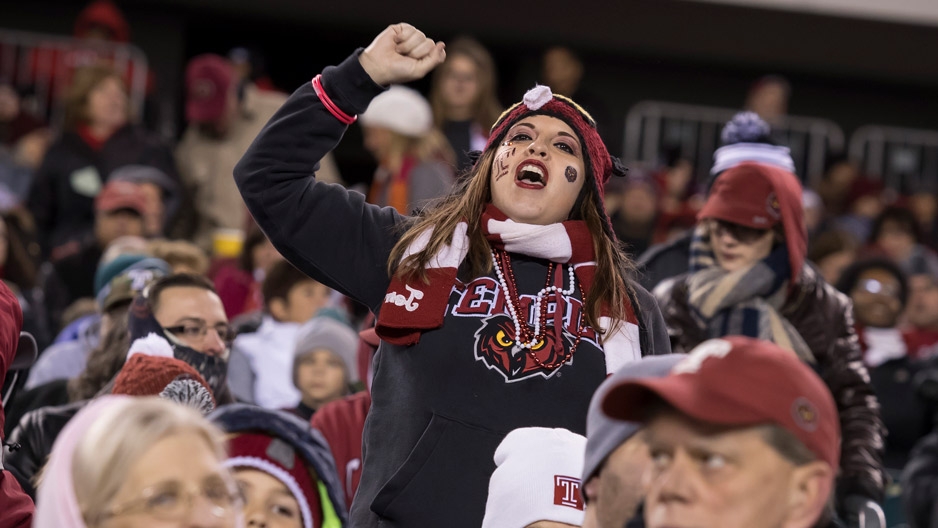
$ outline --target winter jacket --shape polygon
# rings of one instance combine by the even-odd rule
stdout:
[[[248,404],[231,404],[220,407],[209,415],[209,419],[227,433],[256,432],[282,440],[291,446],[306,465],[312,469],[320,485],[324,486],[328,498],[334,511],[344,527],[347,518],[343,492],[326,441],[319,432],[311,428],[308,423],[284,412],[262,410]]]
[[[802,189],[795,176],[778,169],[764,166],[751,174],[766,178],[772,187],[776,206],[771,210],[778,215],[785,234],[784,244],[788,260],[787,294],[778,312],[794,327],[814,356],[819,374],[829,387],[837,403],[840,415],[842,438],[841,469],[838,496],[859,495],[877,502],[883,499],[884,481],[882,458],[885,430],[880,415],[880,408],[871,386],[854,326],[851,300],[825,281],[816,270],[805,262],[807,239],[801,202]],[[698,324],[689,299],[689,282],[692,275],[682,275],[659,284],[655,291],[674,344],[687,351],[710,337],[703,325]]]
[[[63,405],[43,407],[27,413],[13,430],[9,438],[10,442],[19,443],[21,447],[7,456],[4,460],[5,467],[19,482],[25,492],[34,499],[36,498],[35,477],[45,464],[56,439],[71,419],[83,408],[87,405],[88,401],[81,401]]]
[[[687,273],[689,267],[688,263],[690,256],[691,232],[672,241],[654,245],[642,253],[636,262],[638,280],[643,287],[652,291],[658,284],[667,279]]]
[[[294,385],[292,377],[293,373],[294,351],[300,323],[278,322],[269,315],[265,315],[262,324],[255,332],[238,335],[232,345],[228,371],[228,384],[234,396],[240,401],[251,403],[269,409],[278,409],[294,407],[300,402],[300,392]]]
[[[7,410],[6,416],[5,433],[10,435],[23,417],[32,411],[45,407],[62,405],[69,402],[69,396],[67,387],[68,379],[59,379],[45,383],[24,391],[18,392]]]
[[[362,466],[362,445],[364,426],[372,401],[370,393],[364,391],[324,405],[312,416],[311,425],[321,432],[327,441],[345,494],[347,505],[351,505],[360,481]]]
[[[913,528],[938,528],[938,432],[933,432],[922,439],[912,451],[909,462],[905,468],[902,475],[903,489],[903,501],[907,518]]]
[[[382,343],[374,362],[373,403],[364,428],[363,470],[350,521],[357,528],[384,526],[441,526],[475,528],[481,526],[495,449],[509,431],[525,426],[560,427],[584,434],[586,413],[592,393],[607,375],[605,354],[595,339],[583,337],[571,362],[556,370],[539,369],[518,374],[486,360],[500,351],[495,334],[511,323],[493,276],[468,277],[454,285],[442,327],[422,333],[418,344],[407,347]],[[313,178],[318,160],[338,143],[346,129],[322,104],[309,83],[297,90],[260,134],[234,171],[235,179],[252,215],[279,251],[307,275],[378,312],[385,301],[390,279],[386,271],[389,255],[408,220],[393,209],[366,204],[363,196]],[[354,55],[339,66],[325,69],[321,81],[332,101],[349,114],[360,114],[382,89],[373,83]],[[661,317],[650,295],[636,285],[633,304],[641,324],[629,327],[643,354],[670,352]],[[514,266],[519,292],[536,292],[542,288],[548,266],[541,260],[517,257]],[[581,304],[577,293],[563,300],[571,311]]]
[[[94,223],[94,200],[114,170],[125,165],[152,165],[173,178],[177,177],[174,162],[170,151],[163,142],[139,126],[127,125],[117,131],[105,141],[100,150],[94,150],[75,132],[66,132],[50,146],[41,166],[35,175],[28,202],[28,208],[35,218],[37,232],[47,237],[41,241],[47,252],[53,248],[74,240],[80,240],[82,236],[92,231]]]

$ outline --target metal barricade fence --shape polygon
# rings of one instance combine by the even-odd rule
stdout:
[[[142,115],[148,80],[148,65],[146,55],[136,46],[130,45],[11,30],[0,28],[0,82],[9,82],[17,90],[30,92],[25,102],[29,111],[47,120],[53,126],[61,125],[63,119],[62,108],[58,102],[62,92],[67,87],[75,70],[83,66],[103,63],[112,67],[124,80],[128,89],[130,109],[137,117]]]
[[[726,108],[682,104],[658,101],[642,101],[632,107],[626,117],[624,152],[626,161],[653,164],[658,163],[664,148],[679,148],[682,158],[687,159],[693,163],[698,183],[708,179],[714,151],[719,147],[721,130],[728,120],[739,110]],[[828,156],[842,152],[844,147],[844,135],[840,127],[832,121],[822,118],[798,116],[788,116],[772,125],[772,137],[778,144],[790,147],[797,174],[806,184],[815,184],[822,176]]]
[[[903,193],[919,191],[938,192],[938,130],[911,129],[878,125],[866,125],[857,129],[850,138],[848,153],[850,159],[858,163],[863,171],[870,176],[881,178],[885,186]]]

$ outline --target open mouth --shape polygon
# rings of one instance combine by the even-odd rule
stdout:
[[[547,185],[548,177],[548,171],[545,165],[541,162],[532,160],[533,161],[527,161],[518,166],[515,178],[516,184],[524,188],[537,189],[542,189]]]

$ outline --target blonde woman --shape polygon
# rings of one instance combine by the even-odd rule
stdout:
[[[57,440],[40,481],[37,499],[36,528],[68,528],[193,527],[232,528],[241,526],[241,499],[231,477],[221,463],[226,459],[222,434],[195,410],[162,399],[106,396],[96,400],[74,417]]]
[[[413,218],[366,203],[361,195],[314,180],[317,161],[340,140],[346,125],[389,85],[418,79],[443,60],[444,48],[407,23],[387,28],[366,48],[298,90],[265,128],[235,170],[235,178],[252,215],[282,254],[306,274],[367,306],[377,314],[376,332],[383,341],[375,359],[371,409],[364,430],[364,459],[359,487],[351,512],[351,526],[437,526],[478,528],[482,521],[495,448],[510,430],[533,426],[563,428],[583,434],[590,395],[608,374],[644,354],[669,352],[664,326],[653,299],[628,278],[629,261],[618,245],[601,204],[604,182],[624,170],[607,152],[591,117],[572,101],[538,86],[494,123],[484,152],[456,191]]]

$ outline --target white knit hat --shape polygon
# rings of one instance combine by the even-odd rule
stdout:
[[[383,127],[402,135],[410,137],[420,137],[426,134],[433,128],[433,118],[431,106],[421,94],[413,89],[398,85],[393,85],[386,91],[375,97],[371,102],[366,111],[359,116],[359,122],[366,126]]]
[[[584,519],[584,503],[580,489],[580,477],[582,473],[586,438],[565,429],[555,429],[531,427],[517,429],[509,433],[496,450],[494,460],[497,466],[490,480],[488,497],[482,528],[522,528],[539,521],[552,521],[581,527]]]

